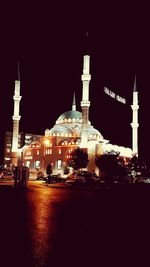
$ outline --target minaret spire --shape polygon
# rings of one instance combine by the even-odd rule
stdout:
[[[76,104],[75,93],[74,91],[73,97],[72,110],[72,111],[76,111]]]
[[[139,107],[138,102],[138,95],[136,81],[136,75],[134,80],[133,95],[133,104],[131,105],[132,111],[132,121],[131,125],[132,129],[132,148],[133,154],[134,156],[138,156],[138,129],[139,125],[138,120],[138,111]]]
[[[135,74],[134,85],[133,92],[137,92],[136,77],[136,76]]]
[[[85,55],[89,55],[89,49],[90,51],[89,46],[89,33],[87,30],[84,36],[84,53]]]
[[[89,124],[89,109],[90,105],[89,96],[89,83],[91,79],[90,70],[90,56],[88,55],[84,55],[83,66],[83,73],[81,77],[83,85],[82,94],[82,99],[81,103],[82,111],[82,127],[81,142],[81,146],[83,147],[87,147],[87,136],[86,131]]]
[[[18,70],[18,79],[16,80],[20,81],[20,66],[19,62],[17,62]]]
[[[11,161],[12,165],[17,165],[18,159],[18,145],[19,127],[19,123],[21,116],[19,114],[20,105],[20,101],[22,97],[20,95],[20,79],[19,62],[18,65],[18,77],[16,81],[15,82],[15,89],[13,98],[14,102],[14,113],[12,117],[13,121],[13,128],[12,145],[12,152]]]

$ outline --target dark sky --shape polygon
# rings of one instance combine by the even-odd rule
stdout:
[[[20,131],[31,133],[43,134],[46,128],[50,128],[54,125],[57,118],[64,112],[71,109],[73,93],[75,90],[77,99],[77,107],[80,111],[80,105],[82,89],[81,79],[83,55],[88,52],[91,57],[91,71],[92,79],[90,85],[90,98],[91,102],[90,113],[90,120],[93,126],[99,130],[105,138],[118,145],[131,146],[131,130],[130,123],[132,120],[131,106],[133,85],[135,73],[137,76],[137,85],[139,92],[139,101],[140,105],[139,116],[139,151],[140,155],[148,158],[149,148],[150,143],[149,138],[149,92],[150,84],[149,79],[150,45],[149,36],[150,18],[148,12],[148,6],[135,2],[130,3],[121,1],[110,3],[107,1],[97,3],[93,1],[79,3],[67,2],[52,4],[50,0],[48,3],[30,1],[30,3],[21,1],[21,7],[19,3],[6,3],[0,7],[0,83],[1,101],[0,110],[1,118],[0,141],[0,147],[1,159],[3,155],[4,134],[6,130],[11,131],[12,127],[14,82],[17,77],[17,61],[20,61],[21,85],[21,93],[22,97],[20,110],[21,116],[20,127]],[[127,104],[125,105],[118,103],[103,93],[104,86],[108,87],[117,94],[127,99]],[[89,34],[87,39],[86,34],[87,30]]]

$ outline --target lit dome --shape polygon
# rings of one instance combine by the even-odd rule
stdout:
[[[113,145],[109,143],[105,145],[105,152],[111,152],[109,151],[113,150]]]
[[[61,116],[59,116],[58,120],[59,120],[70,119],[68,118],[73,119],[82,119],[82,113],[78,111],[71,110],[71,111],[64,112]]]
[[[87,132],[90,134],[97,134],[101,135],[100,132],[93,127],[92,126],[88,128],[87,127]]]
[[[51,134],[59,134],[57,133],[62,134],[71,133],[72,135],[73,131],[72,128],[66,125],[56,125],[48,132]]]

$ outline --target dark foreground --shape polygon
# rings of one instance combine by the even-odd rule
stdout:
[[[48,188],[36,182],[31,182],[27,190],[17,190],[10,186],[0,186],[0,266],[4,267],[7,266],[23,267],[72,266],[135,266],[138,262],[139,266],[145,266],[144,261],[149,261],[150,223],[149,215],[150,213],[150,185],[134,186],[130,185],[123,188],[114,187],[101,189],[77,188],[64,189],[58,188]]]

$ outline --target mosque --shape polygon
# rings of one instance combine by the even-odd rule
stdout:
[[[34,141],[29,144],[24,146],[20,149],[18,147],[19,125],[19,121],[21,117],[19,114],[20,102],[21,98],[20,93],[20,78],[18,74],[18,81],[15,81],[14,104],[13,126],[11,156],[11,164],[16,166],[18,162],[18,158],[21,158],[22,163],[26,166],[28,166],[31,172],[34,172],[40,170],[45,173],[48,164],[51,164],[54,174],[58,173],[62,174],[70,159],[72,151],[79,147],[86,151],[88,155],[89,162],[86,170],[98,172],[95,165],[95,156],[104,154],[108,152],[119,152],[120,157],[126,159],[138,154],[138,140],[137,136],[138,124],[138,117],[137,115],[139,106],[138,105],[138,96],[136,88],[136,81],[135,81],[133,93],[133,105],[131,106],[133,111],[133,120],[131,124],[132,128],[132,149],[121,146],[113,145],[101,135],[101,133],[90,124],[89,117],[90,104],[89,95],[89,86],[91,78],[90,71],[90,55],[84,55],[83,60],[83,72],[81,76],[82,84],[82,89],[81,112],[76,110],[76,104],[75,93],[73,97],[72,109],[63,113],[63,114],[58,117],[53,128],[45,130],[45,134],[42,136],[38,136]]]

